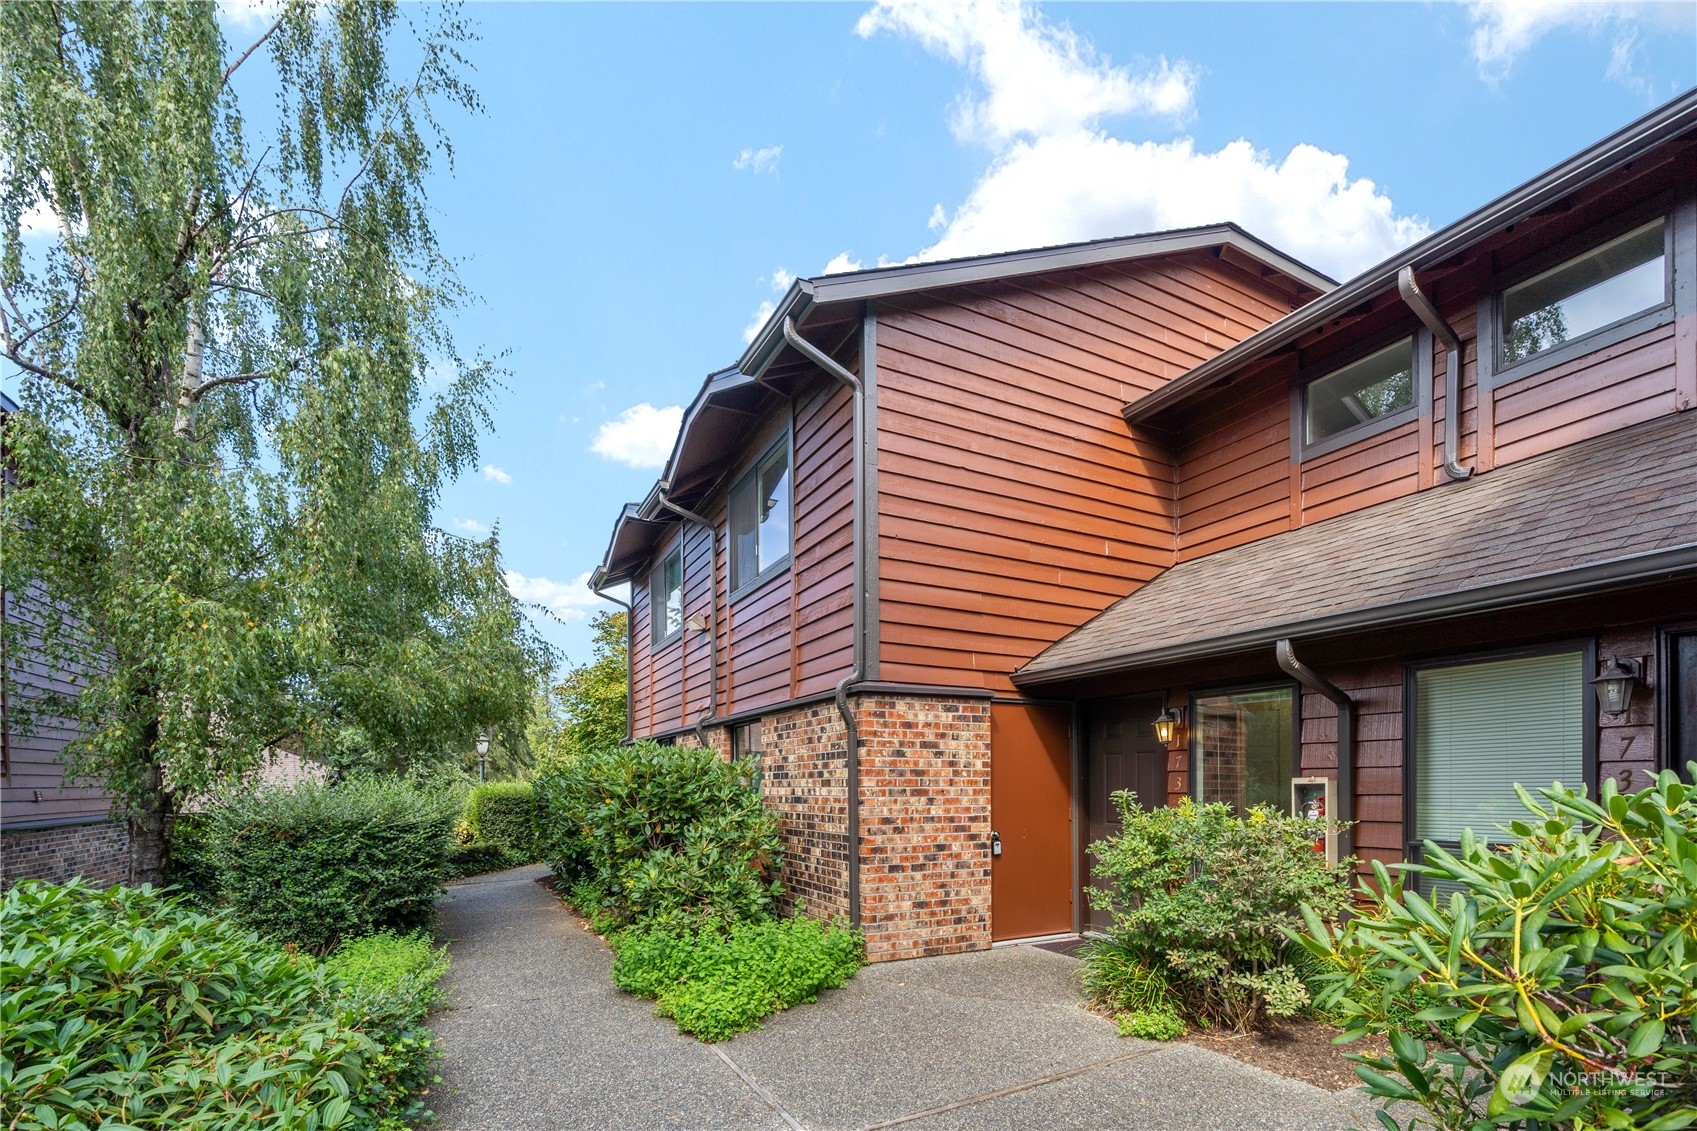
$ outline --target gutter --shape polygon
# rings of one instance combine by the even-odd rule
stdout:
[[[782,339],[827,374],[848,387],[851,392],[853,430],[852,451],[854,579],[853,609],[854,631],[852,671],[835,685],[834,700],[845,727],[845,760],[847,803],[848,902],[851,925],[861,926],[860,871],[860,837],[859,738],[857,722],[847,700],[852,688],[864,680],[866,657],[866,596],[865,479],[864,456],[866,444],[863,382],[850,371],[800,335],[788,313],[781,319]],[[778,353],[775,348],[766,360]]]
[[[1338,850],[1340,858],[1354,854],[1353,818],[1356,705],[1349,695],[1316,673],[1295,656],[1291,641],[1288,637],[1275,642],[1275,655],[1278,666],[1306,689],[1332,701],[1337,706],[1337,768],[1336,772],[1337,814],[1327,814],[1327,818],[1338,825]]]
[[[1418,286],[1413,267],[1404,265],[1397,274],[1397,288],[1403,300],[1432,334],[1444,343],[1446,349],[1444,469],[1451,479],[1461,481],[1471,477],[1476,469],[1460,464],[1460,433],[1462,416],[1461,395],[1463,355],[1463,346],[1458,336]]]
[[[601,598],[624,608],[627,615],[627,635],[626,682],[627,718],[626,733],[624,739],[625,744],[632,742],[634,734],[634,678],[632,666],[634,630],[634,617],[631,602],[620,599],[607,593],[602,586],[603,580],[599,568],[590,581],[591,591]]]
[[[667,497],[670,489],[669,481],[660,485],[658,499],[660,506],[678,515],[689,523],[705,528],[710,535],[710,593],[708,618],[706,628],[709,637],[710,687],[709,705],[698,717],[694,725],[697,738],[702,746],[706,747],[705,729],[708,722],[717,720],[719,712],[719,686],[717,624],[718,564],[718,527],[708,519],[676,504]],[[687,704],[681,704],[682,711],[687,713]]]

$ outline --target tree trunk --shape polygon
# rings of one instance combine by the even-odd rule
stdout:
[[[156,757],[157,723],[150,723],[144,730],[145,749],[141,756],[144,764],[140,787],[130,801],[127,820],[129,837],[130,872],[129,881],[133,887],[148,883],[159,888],[165,884],[169,820],[172,802]]]

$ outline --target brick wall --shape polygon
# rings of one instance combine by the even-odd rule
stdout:
[[[61,882],[80,876],[93,886],[102,888],[128,880],[128,838],[123,825],[103,819],[93,823],[17,829],[11,827],[0,832],[0,887],[6,887],[26,879],[40,879]]]
[[[845,730],[834,703],[825,703],[768,716],[762,720],[761,789],[765,803],[779,815],[785,851],[783,879],[786,890],[784,912],[792,911],[797,900],[805,901],[807,913],[820,919],[848,915],[847,872],[847,808]]]
[[[722,760],[729,761],[732,755],[730,729],[726,727],[720,726],[705,728],[706,741],[705,745],[715,750]],[[676,742],[679,746],[698,747],[704,745],[694,732],[686,732],[677,736]]]
[[[868,958],[874,961],[983,949],[990,945],[990,705],[987,700],[864,696],[856,701],[861,743],[861,903]]]

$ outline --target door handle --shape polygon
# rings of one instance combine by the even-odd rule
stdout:
[[[992,830],[991,835],[991,853],[992,857],[998,857],[1002,855],[1003,849],[1002,843],[999,832]]]

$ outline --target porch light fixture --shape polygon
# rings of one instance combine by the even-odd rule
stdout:
[[[486,760],[490,745],[490,738],[487,730],[479,733],[476,743],[476,750],[478,757],[479,778],[480,782],[486,781]]]
[[[1599,677],[1590,681],[1596,690],[1600,714],[1616,716],[1623,715],[1629,710],[1635,688],[1642,678],[1643,664],[1639,659],[1614,657]]]
[[[1182,708],[1168,707],[1154,721],[1154,728],[1157,740],[1163,747],[1171,748],[1182,731],[1184,720],[1184,712]]]

